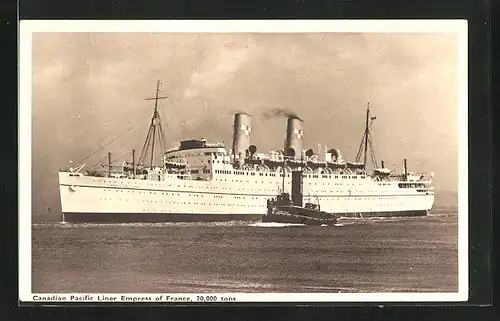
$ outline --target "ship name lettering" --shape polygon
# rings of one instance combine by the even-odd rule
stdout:
[[[167,301],[185,302],[189,302],[192,301],[190,297],[179,296],[181,297],[167,295],[165,299]]]
[[[152,301],[152,297],[148,296],[147,297],[141,296],[128,296],[122,295],[121,297],[121,301],[134,302],[151,301]]]

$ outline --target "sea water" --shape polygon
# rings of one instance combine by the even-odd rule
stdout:
[[[458,266],[457,235],[458,217],[455,211],[433,213],[425,217],[389,218],[341,218],[336,226],[306,226],[294,224],[243,222],[205,223],[111,224],[65,224],[57,222],[33,225],[32,248],[32,292],[57,293],[80,292],[93,293],[260,292],[452,292],[458,291]]]

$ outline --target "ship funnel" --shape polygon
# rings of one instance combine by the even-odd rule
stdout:
[[[303,199],[303,187],[302,170],[298,171],[294,170],[293,172],[292,170],[292,189],[291,193],[292,199],[293,204],[296,206],[302,207]]]
[[[302,155],[302,149],[303,127],[303,121],[295,116],[289,116],[287,122],[286,146],[286,150],[293,151],[295,152],[294,155],[286,155],[292,157],[295,159],[301,159]]]
[[[246,156],[246,152],[250,145],[251,120],[251,116],[245,113],[236,113],[234,119],[233,144],[232,152],[233,152],[235,160],[240,160]]]

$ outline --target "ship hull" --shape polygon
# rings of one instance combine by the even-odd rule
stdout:
[[[149,180],[105,178],[72,175],[61,171],[60,176],[60,186],[61,206],[65,222],[181,222],[204,221],[259,221],[267,212],[267,200],[276,196],[276,190],[280,183],[280,177],[246,178],[232,181],[230,175],[228,181],[217,178],[207,181],[189,181],[167,176],[162,180],[153,181]],[[365,182],[365,188],[360,187],[355,190],[349,190],[353,185],[342,186],[345,182],[338,180],[315,180],[305,181],[306,194],[317,195],[323,211],[342,217],[378,217],[401,216],[419,216],[426,215],[433,205],[434,193],[413,191],[398,189],[396,182],[391,186],[380,186],[376,183]],[[289,179],[284,186],[290,188]]]
[[[283,223],[288,224],[298,224],[312,226],[318,226],[325,225],[332,226],[338,222],[332,219],[333,220],[320,220],[308,217],[303,217],[291,215],[275,214],[269,214],[263,218],[263,222]]]

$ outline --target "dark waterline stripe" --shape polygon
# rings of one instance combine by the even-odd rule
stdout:
[[[63,221],[73,223],[144,223],[175,222],[216,222],[239,221],[260,221],[264,218],[265,214],[219,214],[197,213],[197,214],[183,213],[95,213],[73,212],[63,213]],[[426,216],[429,212],[425,210],[411,211],[368,212],[356,213],[352,212],[348,213],[331,213],[342,217],[391,217]]]

